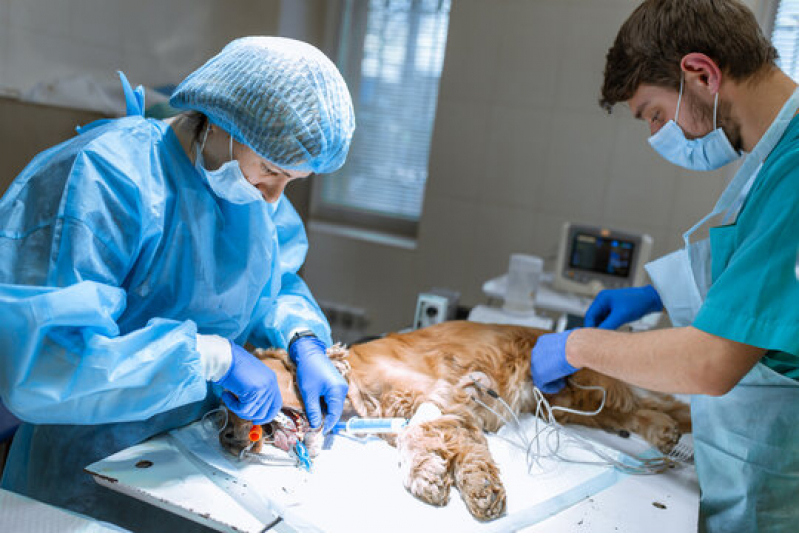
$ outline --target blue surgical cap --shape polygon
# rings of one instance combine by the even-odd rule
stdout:
[[[281,37],[246,37],[232,41],[217,55],[191,74],[177,87],[170,100],[170,105],[176,108],[196,110],[206,115],[210,121],[225,130],[260,156],[284,169],[318,173],[333,172],[342,166],[346,158],[355,125],[351,99],[346,84],[334,64],[318,49],[304,42]]]

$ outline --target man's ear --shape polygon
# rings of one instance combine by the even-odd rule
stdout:
[[[680,65],[685,77],[685,85],[691,85],[694,91],[705,92],[710,96],[714,96],[719,91],[722,78],[722,74],[721,70],[713,59],[706,55],[701,53],[690,53],[683,57]]]

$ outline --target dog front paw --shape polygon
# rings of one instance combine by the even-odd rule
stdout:
[[[438,441],[433,435],[432,428],[422,426],[409,427],[398,436],[397,443],[400,459],[400,468],[404,486],[414,496],[427,503],[438,506],[445,506],[449,500],[450,488],[453,481],[450,469],[449,460],[441,454],[434,444]]]
[[[681,435],[679,427],[679,423],[667,414],[653,411],[648,411],[643,415],[639,411],[639,417],[647,421],[640,427],[639,432],[647,441],[663,453],[667,454],[675,447]]]
[[[492,462],[473,461],[461,465],[457,470],[455,476],[457,486],[461,493],[462,498],[469,510],[476,519],[484,521],[496,519],[506,511],[506,493],[499,476],[498,468]]]
[[[420,456],[415,456],[403,470],[403,484],[412,495],[429,504],[437,506],[445,506],[449,500],[450,488],[452,483],[446,461],[434,452]]]

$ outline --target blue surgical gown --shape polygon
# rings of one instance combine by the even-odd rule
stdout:
[[[88,464],[159,432],[193,421],[215,401],[208,391],[196,346],[196,333],[213,334],[258,346],[285,347],[292,329],[309,329],[330,344],[329,325],[297,272],[304,260],[308,244],[300,218],[284,196],[274,205],[261,200],[237,205],[215,196],[202,174],[195,169],[170,127],[159,121],[132,115],[122,119],[99,121],[81,129],[79,135],[38,155],[13,183],[0,202],[0,397],[11,411],[26,422],[16,437],[2,485],[45,501],[89,513],[99,503],[81,494],[74,483],[93,484],[81,470]]]

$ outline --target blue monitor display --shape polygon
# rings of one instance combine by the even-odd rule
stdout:
[[[576,233],[573,238],[569,263],[572,268],[625,278],[629,276],[635,243],[628,241],[603,237],[585,233]]]

